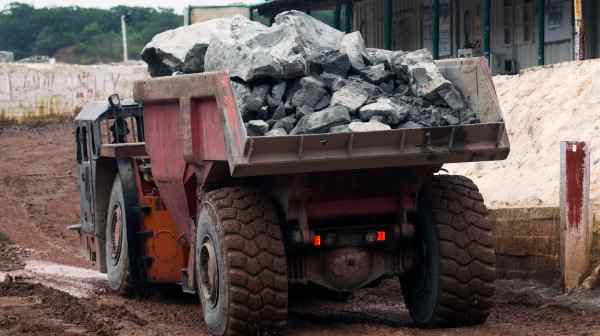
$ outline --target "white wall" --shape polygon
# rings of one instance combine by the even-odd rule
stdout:
[[[188,15],[191,15],[191,24],[198,23],[217,18],[228,17],[232,17],[236,15],[240,15],[248,17],[250,16],[250,12],[248,8],[243,6],[237,7],[231,6],[233,7],[192,7],[191,13],[190,11]]]
[[[133,81],[148,77],[146,66],[141,64],[131,65],[107,65],[85,66],[61,64],[22,64],[9,63],[0,65],[0,120],[8,120],[22,122],[30,120],[52,116],[73,116],[88,102],[96,100],[105,100],[110,94],[118,93],[123,97],[128,98],[132,97]]]

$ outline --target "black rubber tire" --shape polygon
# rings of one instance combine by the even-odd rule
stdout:
[[[487,212],[483,199],[476,186],[472,181],[462,176],[436,175],[431,182],[425,185],[419,197],[419,209],[415,233],[415,264],[412,270],[400,279],[406,305],[414,322],[420,327],[429,328],[447,326],[470,326],[484,323],[489,315],[493,304],[495,273],[495,253],[492,229],[486,218]]]
[[[217,190],[205,194],[199,207],[196,240],[196,275],[198,290],[203,309],[204,318],[210,335],[226,336],[263,334],[269,332],[276,332],[284,328],[287,322],[288,292],[287,266],[281,230],[273,203],[252,189],[240,187],[232,187]],[[201,266],[201,250],[204,242],[210,242],[216,256],[216,262],[218,281],[216,303],[204,295],[202,280],[208,272]]]
[[[106,241],[105,245],[108,283],[110,288],[116,292],[124,296],[130,296],[134,294],[135,288],[134,281],[130,269],[129,245],[127,238],[127,209],[125,203],[122,183],[118,173],[114,180],[108,207],[107,211],[106,228]],[[114,245],[111,236],[113,228],[113,211],[116,207],[120,207],[122,214],[121,236],[122,240],[120,252],[115,258],[112,251]]]

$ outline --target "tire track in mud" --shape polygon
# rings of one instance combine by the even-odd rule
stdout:
[[[32,249],[33,256],[41,259],[60,262],[72,265],[89,267],[80,250],[78,238],[75,233],[67,231],[67,226],[76,223],[78,219],[79,198],[74,176],[75,166],[73,155],[74,147],[71,126],[67,124],[57,124],[38,128],[16,127],[3,129],[0,138],[0,209],[0,232],[4,232],[9,238],[25,248]]]

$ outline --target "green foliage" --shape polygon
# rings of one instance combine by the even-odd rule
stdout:
[[[14,51],[16,60],[34,55],[45,55],[57,57],[59,61],[82,64],[88,64],[100,62],[116,62],[122,60],[121,15],[129,14],[128,33],[129,55],[130,59],[138,59],[142,49],[157,33],[180,26],[183,21],[182,17],[175,14],[172,9],[119,6],[107,10],[91,8],[69,7],[35,8],[27,4],[13,2],[0,11],[0,50]]]

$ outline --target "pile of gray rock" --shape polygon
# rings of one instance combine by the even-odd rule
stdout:
[[[475,123],[479,120],[460,91],[443,76],[427,50],[408,52],[366,48],[360,32],[345,34],[301,12],[289,11],[276,16],[273,26],[268,27],[240,16],[229,19],[218,19],[159,34],[144,50],[142,55],[154,76],[211,71],[228,70],[231,77],[238,108],[250,136],[279,136],[303,134],[376,131],[403,128],[418,128]]]

